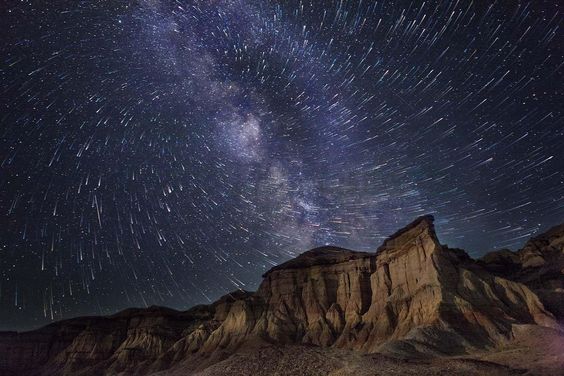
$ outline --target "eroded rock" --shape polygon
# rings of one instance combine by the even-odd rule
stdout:
[[[188,372],[197,371],[224,359],[250,343],[269,343],[277,345],[311,345],[357,351],[363,353],[383,352],[397,355],[424,356],[461,355],[494,348],[511,340],[516,325],[535,325],[560,330],[558,323],[527,284],[540,293],[562,285],[562,278],[535,280],[554,269],[553,260],[562,253],[561,227],[531,241],[517,254],[505,251],[491,255],[476,263],[463,251],[442,246],[436,237],[432,216],[423,216],[390,237],[373,253],[357,252],[336,247],[322,247],[307,252],[268,271],[257,292],[234,292],[207,306],[199,306],[184,312],[157,307],[127,310],[110,317],[79,318],[60,322],[32,332],[0,334],[0,370],[4,374],[46,375],[105,374],[146,374],[180,368]],[[498,273],[493,266],[511,262],[519,272],[516,278]]]

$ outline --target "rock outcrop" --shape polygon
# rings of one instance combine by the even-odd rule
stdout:
[[[30,333],[0,333],[0,373],[11,375],[145,374],[180,369],[189,372],[202,369],[253,343],[267,343],[277,345],[308,345],[367,353],[379,352],[415,356],[442,356],[467,354],[492,349],[511,340],[515,328],[521,325],[535,325],[560,330],[560,326],[535,293],[521,281],[538,290],[533,275],[528,272],[517,278],[507,279],[498,264],[506,260],[535,269],[535,273],[548,267],[548,258],[562,250],[562,236],[552,233],[533,239],[516,256],[503,251],[477,263],[462,251],[441,245],[436,237],[432,216],[423,216],[388,238],[375,253],[357,252],[335,247],[316,248],[270,270],[256,293],[239,291],[225,296],[210,306],[198,306],[184,312],[162,308],[130,309],[109,317],[79,318],[55,323]],[[562,278],[538,282],[542,289],[561,284]]]
[[[480,259],[480,264],[493,274],[525,284],[536,293],[544,304],[556,317],[560,321],[564,321],[564,224],[552,228],[546,232],[529,240],[522,249],[515,252],[507,250],[502,250],[489,253]]]

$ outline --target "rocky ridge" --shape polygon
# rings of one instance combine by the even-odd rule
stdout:
[[[515,252],[505,249],[489,253],[479,260],[480,264],[493,274],[525,284],[537,294],[544,304],[556,317],[560,321],[564,321],[564,223],[550,229],[546,232],[530,239],[523,248]]]
[[[387,239],[376,253],[357,252],[335,247],[322,247],[307,252],[268,271],[256,293],[240,291],[230,294],[207,306],[198,306],[183,312],[157,307],[127,310],[112,316],[79,318],[58,322],[32,332],[0,334],[0,373],[11,375],[52,375],[147,374],[159,372],[197,372],[226,359],[252,344],[266,344],[270,346],[313,346],[360,353],[381,353],[414,358],[457,356],[494,350],[512,341],[516,328],[525,326],[542,327],[555,333],[562,330],[551,309],[559,316],[561,312],[549,293],[557,293],[562,286],[562,277],[554,274],[554,260],[562,260],[564,226],[557,227],[531,241],[518,253],[497,252],[475,262],[463,251],[441,245],[436,235],[431,215],[419,218]],[[508,270],[505,263],[512,263]]]

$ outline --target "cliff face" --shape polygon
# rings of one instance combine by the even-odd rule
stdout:
[[[387,347],[398,345],[392,340],[402,340],[402,345],[415,346],[418,351],[438,353],[459,353],[494,346],[510,336],[512,323],[531,323],[556,327],[551,314],[546,311],[535,294],[521,284],[493,276],[481,268],[463,252],[443,247],[437,239],[431,217],[422,217],[386,240],[374,255],[349,251],[325,249],[311,251],[268,272],[257,293],[266,306],[255,328],[255,333],[278,341],[295,341],[323,346],[333,346],[370,352],[378,351],[384,343]],[[445,347],[445,335],[454,340]],[[312,265],[310,259],[323,260]]]
[[[418,219],[386,240],[376,253],[363,253],[332,247],[314,249],[267,272],[257,293],[237,292],[226,296],[209,306],[199,306],[185,312],[159,308],[125,311],[113,316],[102,318],[80,318],[56,323],[30,333],[0,333],[0,374],[110,374],[125,373],[144,374],[181,367],[185,370],[200,369],[238,351],[243,345],[264,341],[276,344],[304,344],[360,351],[365,353],[376,352],[443,355],[463,354],[493,348],[509,340],[516,325],[527,324],[559,329],[553,315],[547,311],[535,293],[523,284],[489,272],[488,263],[471,260],[463,251],[450,249],[440,244],[434,230],[432,217],[426,216]],[[553,244],[552,235],[541,245]],[[539,241],[533,240],[536,251]]]
[[[536,293],[544,304],[556,317],[560,321],[564,320],[564,224],[552,228],[546,232],[529,240],[524,247],[516,252],[512,252],[508,250],[502,250],[489,253],[479,261],[491,273],[511,280],[520,282],[526,285]]]

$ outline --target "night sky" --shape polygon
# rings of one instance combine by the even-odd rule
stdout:
[[[180,309],[212,301],[233,289],[255,290],[265,270],[314,246],[332,244],[359,250],[375,250],[385,237],[421,214],[434,214],[441,242],[466,249],[473,257],[501,247],[518,248],[532,235],[564,220],[564,44],[562,8],[554,1],[360,1],[227,0],[61,1],[2,1],[0,16],[0,329],[26,329],[78,315],[109,314],[130,306],[164,305]]]

